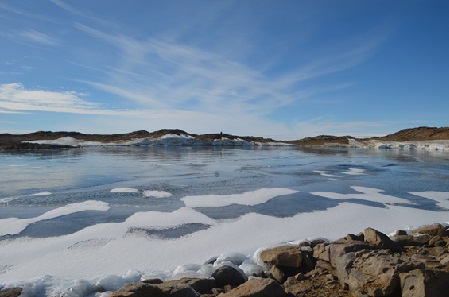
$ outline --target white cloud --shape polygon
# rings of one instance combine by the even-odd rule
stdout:
[[[21,111],[48,111],[74,113],[95,113],[95,108],[99,108],[98,104],[93,103],[83,100],[78,93],[71,91],[65,91],[61,92],[41,90],[29,90],[19,83],[0,84],[0,110],[10,113]]]

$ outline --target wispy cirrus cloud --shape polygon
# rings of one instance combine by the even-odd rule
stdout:
[[[48,35],[42,32],[41,32],[34,30],[27,30],[23,31],[15,32],[15,36],[18,38],[22,39],[24,41],[28,41],[38,43],[45,45],[52,45],[50,46],[58,45],[60,44],[59,40]]]
[[[112,22],[108,21],[104,19],[94,15],[93,13],[86,10],[80,9],[60,0],[50,0],[53,4],[59,7],[59,8],[72,14],[83,18],[88,19],[97,23],[108,26],[114,26],[116,25]]]
[[[0,2],[0,9],[10,12],[23,17],[26,17],[41,21],[54,23],[54,20],[44,15],[32,13],[15,7],[8,4],[7,4]]]
[[[0,32],[0,36],[4,37],[19,43],[27,45],[33,44],[31,45],[38,44],[48,46],[56,46],[61,43],[58,39],[51,36],[45,33],[32,29],[28,30],[16,31],[4,32]]]
[[[139,40],[120,34],[109,34],[82,24],[76,24],[77,28],[85,33],[114,47],[117,51],[118,61],[111,67],[102,71],[108,77],[103,81],[84,81],[92,86],[115,95],[124,97],[144,106],[153,108],[170,107],[195,108],[210,112],[244,112],[262,115],[270,113],[275,108],[288,105],[306,98],[311,94],[307,88],[301,88],[302,82],[332,73],[342,71],[357,65],[366,59],[376,44],[363,44],[353,49],[323,57],[285,73],[274,74],[228,58],[206,49],[162,39],[152,38]],[[324,90],[333,87],[328,85]]]

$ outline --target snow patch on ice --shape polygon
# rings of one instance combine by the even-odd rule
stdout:
[[[139,192],[138,189],[132,188],[114,188],[109,191],[112,193],[137,193]]]
[[[47,212],[40,216],[34,218],[26,219],[10,218],[4,219],[0,219],[0,236],[10,234],[17,234],[24,230],[30,224],[45,220],[53,219],[59,217],[67,215],[78,212],[87,211],[107,211],[109,208],[108,203],[100,201],[90,200],[80,203],[75,203],[66,205]]]
[[[31,195],[36,196],[47,196],[52,194],[51,192],[45,191],[43,192],[39,192]]]
[[[348,171],[341,172],[344,174],[351,175],[365,175],[366,173],[365,174],[365,169],[361,168],[349,168]]]
[[[156,191],[146,190],[143,192],[143,196],[146,197],[162,198],[166,198],[171,196],[172,194],[168,192],[162,191]]]
[[[343,194],[331,192],[311,192],[311,194],[320,196],[331,199],[361,199],[375,202],[384,204],[399,203],[410,203],[409,200],[389,195],[382,194],[383,190],[374,188],[370,188],[357,186],[350,187],[357,192],[362,194]]]
[[[322,171],[316,170],[312,172],[318,173],[322,176],[327,177],[335,177],[335,175],[329,174],[325,171]]]
[[[263,188],[255,191],[242,193],[243,194],[221,195],[210,195],[190,196],[186,196],[181,199],[185,204],[186,206],[193,207],[220,207],[227,206],[232,204],[236,204],[252,206],[259,204],[265,203],[270,200],[278,196],[292,194],[297,193],[297,191],[285,188]]]
[[[411,192],[409,193],[415,195],[419,196],[437,201],[439,206],[443,208],[449,209],[449,192],[442,192],[428,191],[426,192]]]

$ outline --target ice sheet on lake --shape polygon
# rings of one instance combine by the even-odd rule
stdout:
[[[270,200],[278,196],[292,194],[297,193],[297,191],[285,188],[263,188],[255,191],[242,193],[243,194],[221,195],[211,195],[191,196],[187,196],[181,199],[185,204],[186,206],[193,207],[221,207],[236,204],[252,206],[259,204],[265,203]]]
[[[448,221],[448,211],[437,212],[405,207],[393,206],[382,208],[350,203],[342,203],[336,207],[311,213],[302,213],[286,218],[280,218],[252,213],[243,216],[236,220],[217,223],[187,207],[169,213],[155,212],[138,213],[122,223],[102,224],[88,227],[76,233],[55,238],[37,239],[20,239],[4,242],[1,247],[0,262],[9,267],[0,277],[0,283],[12,286],[19,280],[31,280],[29,283],[46,287],[47,292],[59,292],[68,286],[76,287],[79,296],[86,295],[100,279],[109,284],[106,289],[114,290],[124,283],[123,275],[133,268],[135,280],[151,275],[156,271],[167,277],[210,273],[210,266],[201,265],[205,260],[226,252],[221,261],[243,260],[245,255],[251,255],[261,246],[271,246],[278,243],[309,238],[324,237],[335,239],[343,236],[347,233],[357,233],[370,226],[386,233],[399,229],[408,229],[425,224]],[[124,237],[124,232],[132,225],[175,225],[187,222],[203,222],[212,225],[207,229],[175,240],[163,240],[136,236]],[[84,249],[70,249],[75,243],[89,242],[88,252]],[[258,266],[250,261],[240,268],[250,271]],[[41,278],[47,274],[52,274],[52,278]],[[99,238],[97,246],[91,239]],[[183,263],[196,263],[196,264],[178,266]],[[232,254],[233,250],[242,254]],[[101,265],[92,265],[92,263],[101,263]]]
[[[357,186],[350,187],[361,194],[356,194],[352,193],[348,194],[344,194],[329,192],[311,192],[311,194],[320,196],[331,199],[339,199],[343,200],[350,199],[361,199],[365,200],[384,204],[399,203],[410,203],[409,200],[390,195],[382,194],[383,190],[374,188],[370,188]]]
[[[0,236],[10,234],[17,234],[24,230],[30,224],[63,216],[78,212],[87,211],[106,211],[110,208],[107,203],[99,201],[90,200],[85,202],[69,204],[65,206],[57,208],[53,210],[47,212],[40,216],[34,218],[26,219],[10,218],[4,219],[0,219]]]

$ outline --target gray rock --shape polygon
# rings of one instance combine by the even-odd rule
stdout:
[[[215,280],[216,286],[220,288],[222,288],[227,285],[232,285],[230,286],[235,287],[245,282],[245,279],[240,272],[236,269],[232,267],[228,266],[223,266],[214,271],[215,272],[211,275]]]

